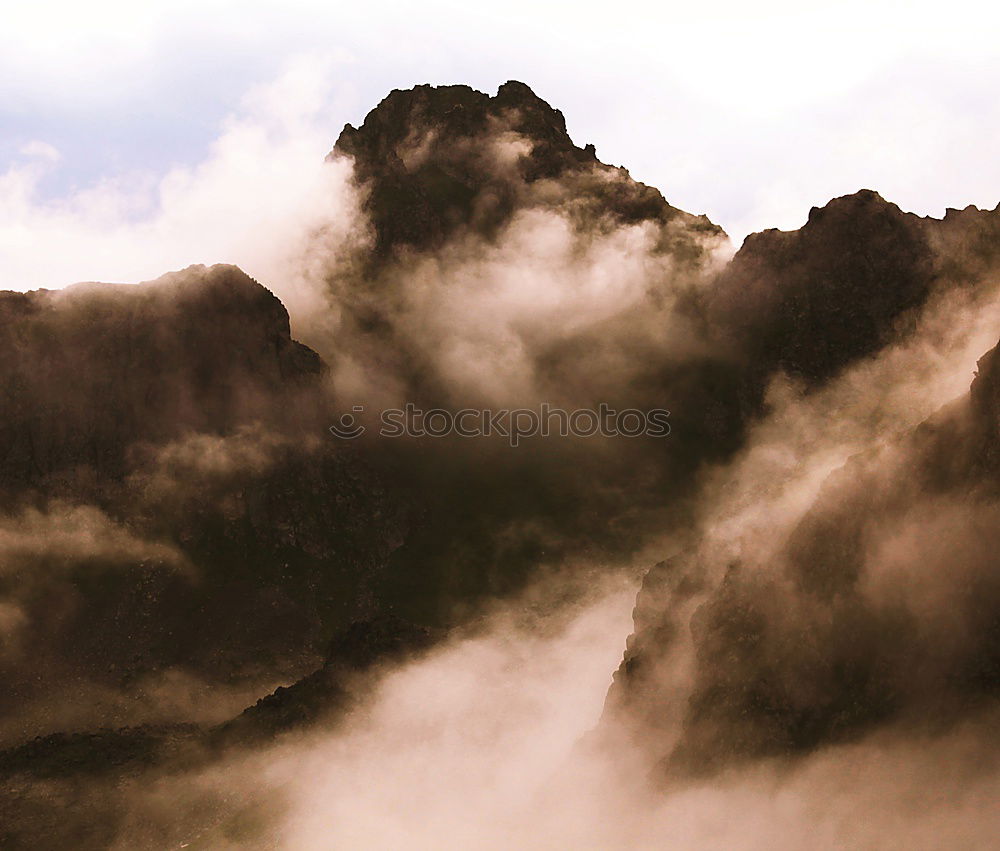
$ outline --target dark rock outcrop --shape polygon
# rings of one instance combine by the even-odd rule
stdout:
[[[0,463],[6,499],[61,472],[86,465],[101,477],[118,477],[124,473],[127,451],[137,441],[161,443],[191,432],[225,433],[253,421],[289,425],[317,404],[323,365],[317,354],[291,339],[288,314],[277,298],[234,266],[191,267],[142,285],[80,284],[56,291],[0,294],[0,389],[4,410],[0,423]]]
[[[815,386],[853,361],[870,354],[901,333],[930,295],[935,275],[935,258],[922,219],[907,213],[866,189],[811,210],[806,225],[795,231],[770,230],[750,235],[709,293],[709,322],[716,333],[728,335],[756,376],[766,376],[780,369]]]
[[[210,682],[270,681],[313,664],[333,630],[373,611],[373,585],[403,533],[402,512],[357,453],[327,435],[330,406],[320,357],[291,338],[287,311],[271,293],[233,266],[194,267],[139,286],[83,284],[62,291],[0,294],[0,432],[3,436],[0,555],[4,564],[0,588],[12,625],[0,664],[6,687],[0,700],[1,739],[46,727],[45,702],[71,687],[83,695],[109,688],[122,694],[121,715],[107,718],[136,724],[127,704],[141,704],[145,681],[173,668]],[[19,721],[22,710],[39,717]]]
[[[290,686],[281,687],[259,700],[236,718],[212,731],[211,739],[215,745],[246,745],[287,732],[304,729],[323,721],[336,723],[338,714],[342,714],[369,694],[373,680],[382,666],[396,664],[429,648],[441,636],[440,632],[415,625],[392,615],[384,614],[368,620],[357,621],[334,636],[323,666]]]
[[[628,223],[650,220],[664,226],[675,221],[706,236],[720,236],[722,231],[702,216],[697,218],[668,205],[658,190],[632,180],[626,171],[599,163],[592,145],[577,147],[568,135],[564,116],[520,82],[509,81],[492,97],[466,86],[418,86],[406,91],[394,90],[365,119],[361,127],[345,126],[330,156],[349,155],[354,159],[357,178],[367,189],[365,209],[374,224],[376,256],[383,259],[402,247],[423,251],[440,247],[447,239],[466,229],[487,237],[495,235],[517,210],[537,205],[571,207],[583,224],[607,217],[611,222]],[[697,257],[702,249],[694,240],[672,239],[664,231],[664,248]]]
[[[857,455],[833,475],[770,563],[699,564],[698,548],[650,569],[637,602],[634,633],[608,698],[608,723],[636,724],[672,770],[702,774],[746,759],[803,754],[823,745],[853,739],[895,719],[917,724],[977,713],[1000,693],[1000,564],[990,542],[1000,533],[1000,365],[1000,347],[983,356],[968,397],[948,406],[894,446]],[[692,679],[686,694],[671,656],[680,653],[690,658]],[[679,719],[673,739],[660,733],[663,718]]]

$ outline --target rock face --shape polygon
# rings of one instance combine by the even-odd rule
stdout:
[[[709,316],[713,327],[732,335],[744,357],[760,375],[781,369],[815,386],[858,358],[872,353],[906,328],[906,319],[925,302],[931,291],[936,269],[925,221],[885,201],[876,193],[867,190],[832,200],[823,208],[812,208],[807,223],[797,231],[770,230],[751,235],[716,282],[709,296]]]
[[[317,354],[291,339],[287,311],[273,295],[234,266],[192,267],[139,286],[80,284],[62,290],[0,294],[0,390],[5,401],[0,433],[5,499],[18,486],[81,464],[89,464],[98,475],[121,475],[127,449],[137,440],[160,442],[191,432],[223,433],[254,420],[275,421],[288,417],[289,408],[315,401],[323,366]]]
[[[493,455],[459,442],[432,444],[392,462],[400,489],[418,495],[421,518],[392,560],[390,595],[402,606],[422,601],[408,616],[419,620],[435,609],[452,612],[474,598],[515,588],[541,560],[626,559],[652,529],[686,522],[687,504],[704,463],[723,463],[743,447],[747,429],[763,415],[768,387],[783,372],[814,392],[851,366],[909,335],[926,305],[955,284],[973,288],[992,263],[1000,215],[976,210],[952,211],[944,220],[920,219],[866,189],[813,209],[802,229],[753,234],[725,267],[717,270],[712,255],[725,236],[707,220],[672,208],[660,195],[571,141],[561,114],[521,83],[510,82],[492,97],[464,86],[422,87],[392,93],[357,127],[346,126],[330,156],[351,156],[374,233],[374,248],[360,262],[365,274],[337,285],[350,356],[359,356],[367,372],[426,408],[484,406],[479,389],[514,385],[512,408],[552,402],[570,410],[608,403],[617,408],[669,409],[673,426],[669,440],[549,449],[549,445]],[[568,250],[554,259],[516,227],[526,216],[534,225],[569,222]],[[494,274],[498,257],[537,256],[542,271],[518,265],[508,276]],[[540,295],[522,309],[508,282],[525,275]],[[644,266],[641,286],[623,285],[637,256]],[[587,301],[615,284],[616,299]],[[585,279],[593,267],[610,270],[596,282]],[[572,265],[582,255],[591,266]]]
[[[5,738],[45,730],[62,711],[45,709],[48,696],[78,689],[81,719],[65,723],[87,727],[87,706],[106,689],[123,695],[123,705],[108,708],[106,722],[130,723],[129,703],[159,719],[158,710],[140,700],[150,678],[168,676],[231,683],[246,677],[272,680],[312,664],[334,629],[372,610],[372,584],[402,536],[401,515],[366,464],[326,434],[329,407],[320,358],[290,337],[288,314],[274,295],[234,267],[195,267],[139,286],[79,285],[63,291],[0,295],[0,362],[3,504],[0,529],[7,635],[0,665],[7,686],[0,700],[0,730]]]
[[[397,402],[432,409],[539,407],[543,401],[570,411],[604,402],[623,408],[683,406],[685,393],[701,391],[701,372],[672,353],[692,320],[673,310],[680,291],[693,288],[725,237],[717,225],[669,205],[658,191],[599,161],[592,146],[577,146],[569,136],[563,115],[521,83],[508,82],[493,97],[464,86],[424,87],[392,92],[356,127],[345,127],[330,156],[351,158],[373,234],[372,248],[330,277],[341,325],[338,343],[375,386],[391,388]],[[512,451],[495,441],[430,441],[417,452],[384,441],[383,468],[400,490],[414,495],[419,520],[393,560],[387,595],[413,620],[443,620],[488,596],[518,588],[532,575],[540,559],[607,558],[638,540],[635,526],[664,502],[659,484],[685,480],[673,467],[691,455],[655,447],[592,445],[548,442]],[[632,491],[636,504],[623,511],[617,493]],[[649,465],[650,448],[660,456]]]
[[[1000,347],[984,355],[968,396],[949,406],[892,447],[856,456],[829,478],[814,503],[768,563],[736,561],[727,565],[706,564],[697,547],[649,570],[635,610],[635,632],[608,698],[608,719],[637,725],[673,770],[701,773],[751,758],[792,755],[857,737],[890,720],[946,719],[978,712],[1000,693],[1000,565],[990,543],[1000,531],[1000,420],[996,411],[1000,383]]]
[[[19,776],[66,778],[91,775],[130,774],[167,764],[176,769],[205,761],[225,750],[249,747],[288,732],[302,731],[321,722],[336,723],[339,717],[367,699],[385,667],[417,657],[443,636],[386,613],[370,618],[354,622],[334,634],[321,667],[288,686],[279,687],[234,718],[217,725],[176,724],[146,725],[81,733],[59,733],[43,736],[0,752],[0,781]]]
[[[352,324],[351,353],[373,351],[365,369],[391,372],[391,382],[426,408],[475,406],[483,400],[457,394],[451,351],[483,364],[476,388],[502,382],[508,361],[516,358],[517,407],[555,401],[566,407],[662,408],[675,412],[670,440],[604,447],[522,449],[493,459],[460,443],[426,447],[421,461],[401,460],[401,488],[420,495],[422,519],[392,559],[390,593],[401,606],[424,600],[409,616],[419,619],[437,607],[451,612],[472,598],[516,587],[539,561],[624,558],[655,527],[684,521],[685,504],[705,462],[723,462],[741,448],[747,428],[762,414],[768,385],[779,373],[788,373],[815,391],[846,368],[906,335],[928,301],[970,266],[951,245],[973,229],[971,210],[963,223],[923,220],[867,190],[814,209],[801,230],[753,234],[726,267],[715,273],[711,256],[725,236],[705,218],[678,211],[660,195],[571,141],[563,116],[521,83],[509,82],[492,97],[464,86],[429,87],[393,92],[357,128],[346,126],[330,156],[351,156],[374,233],[374,247],[361,263],[365,275],[341,289],[338,305]],[[515,227],[527,214],[568,224],[570,250],[558,262],[588,255],[624,278],[637,255],[647,267],[641,286],[622,288],[617,301],[586,304],[597,284],[564,284],[557,273],[540,275],[538,302],[558,305],[541,328],[536,309],[517,310],[504,300],[505,278],[491,278],[496,251],[532,253],[537,247]],[[467,323],[481,333],[461,333]],[[541,252],[539,264],[554,262]]]
[[[183,784],[186,773],[208,769],[230,756],[238,764],[250,749],[266,745],[286,733],[301,733],[322,723],[328,731],[369,698],[380,675],[389,666],[420,655],[440,636],[387,614],[368,619],[356,621],[333,635],[322,667],[287,687],[280,687],[231,720],[218,725],[166,724],[48,735],[0,752],[0,843],[5,847],[66,847],[102,849],[117,844],[136,816],[129,810],[151,784]],[[249,817],[256,824],[274,795],[264,790],[265,800],[232,800],[229,793],[179,820],[171,818],[171,845],[179,845],[216,827],[221,819],[231,822],[234,828]],[[55,800],[73,802],[60,819],[52,819],[51,809]]]
[[[399,663],[431,646],[442,635],[430,629],[417,626],[390,614],[382,614],[370,619],[355,622],[334,636],[322,667],[287,687],[281,687],[259,700],[236,718],[212,731],[210,737],[213,744],[243,746],[287,732],[306,728],[323,721],[333,722],[356,703],[367,697],[380,667]]]
[[[370,112],[359,129],[347,124],[330,155],[347,154],[354,159],[358,179],[369,187],[366,208],[376,231],[376,255],[383,258],[402,248],[425,250],[439,247],[457,232],[468,229],[485,236],[495,235],[517,210],[532,206],[571,205],[581,221],[607,217],[624,224],[649,220],[664,225],[674,221],[713,236],[722,232],[704,217],[694,217],[669,205],[657,190],[631,180],[626,172],[600,163],[591,144],[579,149],[568,135],[564,117],[521,82],[511,81],[501,86],[493,98],[466,86],[418,86],[408,91],[395,90]],[[696,255],[700,248],[692,241],[685,249]]]
[[[745,428],[760,417],[768,384],[779,374],[790,376],[812,393],[859,361],[909,337],[926,306],[951,291],[989,292],[1000,253],[1000,209],[951,211],[942,220],[906,213],[871,190],[862,190],[811,210],[805,226],[793,231],[768,230],[748,236],[742,247],[712,281],[686,306],[702,320],[702,335],[713,343],[713,351],[706,359],[682,365],[680,375],[696,375],[706,391],[696,405],[697,389],[688,404],[705,415],[694,431],[708,439],[697,455],[718,460],[742,446]]]

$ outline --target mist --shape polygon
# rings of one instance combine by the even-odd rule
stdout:
[[[634,589],[625,584],[599,589],[577,608],[540,620],[519,606],[502,610],[419,659],[381,673],[366,685],[358,705],[331,729],[287,737],[270,747],[224,760],[209,769],[163,777],[129,790],[123,805],[128,813],[114,847],[326,847],[502,848],[715,847],[720,843],[732,848],[883,847],[887,837],[908,847],[989,846],[997,825],[990,804],[997,791],[997,754],[982,748],[996,722],[995,711],[977,715],[947,731],[917,732],[905,726],[884,730],[857,742],[788,760],[772,758],[706,779],[653,779],[641,736],[611,745],[595,737],[609,673],[622,651],[620,637],[628,628]]]
[[[803,211],[799,229],[753,233],[737,248],[710,218],[686,212],[569,133],[566,116],[515,79],[486,94],[463,84],[394,89],[358,123],[330,132],[329,64],[301,61],[242,100],[198,166],[140,173],[48,199],[43,183],[62,153],[33,143],[0,180],[0,245],[11,259],[0,282],[0,438],[0,670],[9,688],[0,703],[0,839],[17,847],[545,848],[988,847],[996,828],[1000,575],[991,543],[1000,525],[1000,209],[950,208],[942,218],[921,217],[864,188]],[[372,427],[383,409],[411,403],[434,409],[564,407],[670,411],[669,435],[528,435],[522,443],[457,436],[384,438]],[[369,428],[354,440],[329,427],[350,410]]]

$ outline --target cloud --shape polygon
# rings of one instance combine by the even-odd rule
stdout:
[[[316,59],[299,59],[275,81],[248,92],[239,111],[227,117],[202,162],[192,166],[177,166],[162,174],[147,172],[115,175],[57,198],[45,198],[40,183],[60,165],[60,153],[45,141],[32,142],[26,151],[27,161],[12,165],[0,178],[0,250],[4,257],[0,288],[22,291],[43,287],[58,288],[80,280],[125,281],[151,279],[168,270],[200,263],[233,263],[268,285],[294,310],[311,304],[317,290],[312,276],[343,243],[363,236],[363,224],[359,224],[347,161],[323,162],[330,143],[319,118],[329,103],[330,65]],[[322,233],[323,261],[308,253],[317,251],[316,233]]]
[[[49,688],[49,676],[64,667],[65,640],[72,639],[74,623],[89,622],[98,629],[104,628],[91,622],[93,602],[89,595],[95,586],[153,586],[174,581],[190,583],[194,570],[187,558],[167,540],[148,537],[113,519],[97,507],[53,500],[43,507],[26,507],[17,512],[0,516],[0,667],[10,688],[0,710],[0,739],[8,734],[12,715],[23,722],[39,713],[30,705],[33,692]],[[79,680],[85,679],[82,667],[74,673]],[[23,730],[15,724],[19,736]]]
[[[581,604],[534,619],[515,603],[422,658],[396,667],[373,685],[367,699],[334,725],[285,736],[271,745],[235,752],[192,771],[180,761],[154,778],[110,788],[106,803],[114,848],[201,842],[217,847],[388,847],[403,844],[414,849],[601,848],[736,849],[874,847],[897,842],[912,847],[937,847],[942,841],[972,846],[988,844],[995,826],[989,805],[1000,783],[996,750],[982,750],[996,713],[977,715],[939,736],[885,730],[858,743],[827,749],[797,763],[768,760],[705,781],[678,781],[666,786],[650,781],[634,751],[598,742],[589,735],[600,712],[599,696],[607,682],[607,663],[620,654],[620,630],[627,621],[632,594],[627,586],[601,585]],[[638,737],[631,746],[639,751],[648,743]],[[543,599],[553,589],[535,588]]]

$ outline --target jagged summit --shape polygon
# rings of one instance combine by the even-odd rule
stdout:
[[[880,212],[901,213],[900,208],[895,204],[886,200],[876,191],[866,188],[862,188],[853,193],[833,198],[825,205],[812,207],[807,218],[808,222],[819,221],[826,218],[863,216],[876,214]]]
[[[443,140],[454,142],[463,139],[472,139],[490,131],[495,123],[529,138],[536,144],[532,156],[538,171],[533,177],[558,175],[560,166],[591,162],[596,159],[593,146],[578,148],[568,135],[564,115],[535,94],[525,83],[508,80],[493,97],[464,85],[439,86],[420,85],[408,90],[394,90],[369,113],[359,128],[346,125],[336,143],[334,152],[346,153],[360,159],[363,165],[371,165],[374,157],[398,155],[400,146],[410,143],[422,130],[433,130]]]
[[[519,210],[531,207],[560,208],[586,224],[606,215],[624,224],[650,220],[662,225],[678,221],[704,235],[722,237],[722,231],[705,217],[692,216],[669,205],[658,190],[632,180],[627,171],[599,162],[593,145],[577,146],[569,136],[563,114],[539,97],[524,82],[508,81],[492,97],[467,86],[418,86],[408,90],[395,90],[367,115],[360,127],[346,125],[329,157],[348,155],[354,160],[356,177],[368,190],[365,208],[376,230],[376,255],[383,259],[402,246],[423,250],[436,248],[464,228],[486,237],[494,236]],[[672,233],[668,249],[683,255],[701,256],[690,238],[681,245]]]
[[[750,354],[749,360],[766,372],[777,366],[814,384],[828,378],[853,359],[876,350],[896,328],[897,320],[909,310],[921,307],[931,291],[935,272],[933,254],[924,222],[918,216],[904,212],[872,190],[862,190],[811,209],[806,224],[796,231],[767,230],[748,236],[738,253],[716,282],[711,296],[714,326],[726,328]]]

